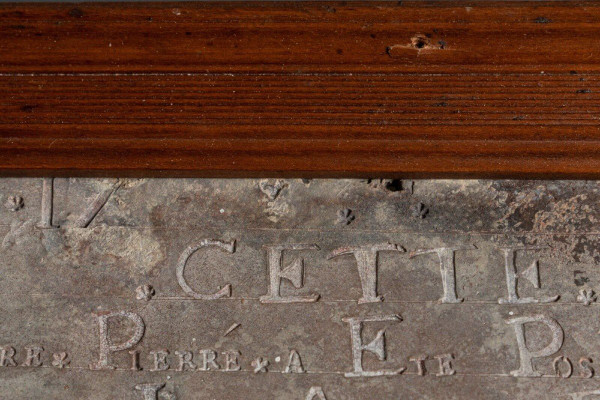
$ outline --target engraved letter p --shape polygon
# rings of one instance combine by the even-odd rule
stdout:
[[[537,377],[543,375],[539,372],[534,370],[531,359],[549,356],[559,351],[562,346],[564,338],[564,333],[562,328],[557,321],[542,314],[529,317],[518,317],[507,320],[506,323],[514,326],[519,351],[520,359],[520,369],[511,371],[511,375],[519,377]],[[550,330],[552,334],[552,341],[545,347],[536,351],[531,351],[526,344],[524,325],[532,322],[540,322],[546,325]]]
[[[121,351],[132,348],[134,346],[142,339],[145,329],[145,325],[141,317],[134,313],[124,311],[120,311],[98,316],[100,345],[99,360],[96,364],[90,364],[90,369],[96,370],[105,369],[115,369],[115,366],[109,364],[109,354],[113,352]],[[119,344],[114,344],[109,336],[108,327],[108,322],[110,318],[123,317],[130,320],[135,325],[134,332],[130,339],[123,343]]]

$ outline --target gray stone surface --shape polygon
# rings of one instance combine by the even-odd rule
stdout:
[[[332,400],[365,399],[600,399],[600,383],[595,370],[600,368],[600,321],[595,291],[600,289],[600,229],[600,184],[589,181],[391,181],[340,180],[58,179],[0,179],[0,399],[265,399]]]

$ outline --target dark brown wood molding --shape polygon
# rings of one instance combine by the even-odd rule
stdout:
[[[312,2],[0,4],[0,173],[7,175],[220,176],[274,176],[600,178],[600,2],[463,2],[401,2]]]

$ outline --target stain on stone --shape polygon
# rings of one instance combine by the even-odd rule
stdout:
[[[82,18],[84,15],[83,11],[78,8],[74,8],[69,11],[69,15],[72,17],[77,18]]]
[[[573,274],[574,274],[574,284],[579,287],[584,286],[585,283],[590,283],[590,279],[586,276],[582,274],[585,274],[585,271],[577,270],[575,270]]]

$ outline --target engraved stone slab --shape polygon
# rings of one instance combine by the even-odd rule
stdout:
[[[600,205],[600,184],[589,181],[572,182],[343,180],[87,179],[0,179],[0,319],[0,399],[263,399],[333,400],[350,399],[600,399],[600,324],[596,291],[600,290]]]

